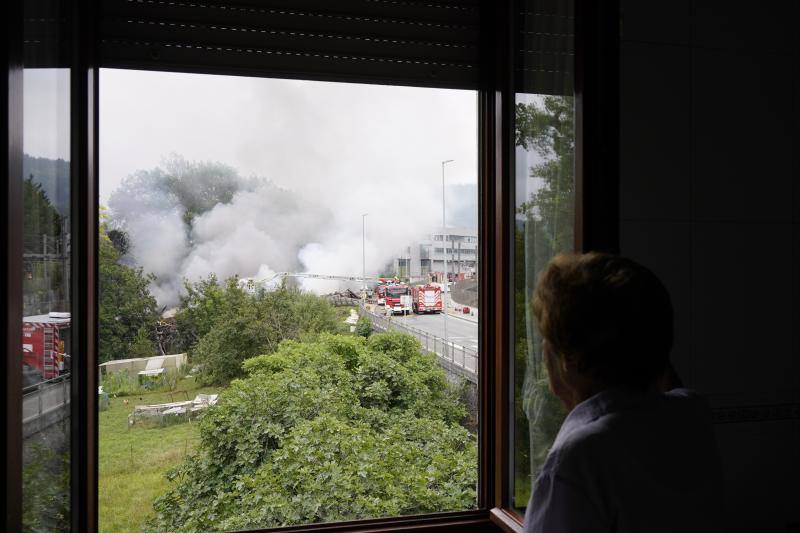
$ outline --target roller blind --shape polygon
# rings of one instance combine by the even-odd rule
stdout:
[[[574,1],[554,0],[525,0],[517,3],[517,25],[515,45],[515,92],[556,95],[572,95],[574,91],[575,30]]]
[[[66,0],[26,0],[23,7],[24,11],[24,37],[23,56],[25,68],[67,68],[71,67],[72,53],[70,42],[71,4]]]
[[[362,82],[367,81],[395,84],[474,89],[478,87],[478,0],[433,0],[429,1],[397,0],[313,0],[206,2],[147,0],[103,0],[100,24],[100,64],[104,67],[210,72]]]

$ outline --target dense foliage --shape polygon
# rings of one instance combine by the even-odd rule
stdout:
[[[65,251],[64,218],[53,204],[37,177],[31,174],[23,182],[23,251],[25,275],[23,279],[23,288],[24,298],[23,311],[24,315],[44,314],[50,311],[69,311],[68,289],[65,285],[65,272],[68,267]]]
[[[156,355],[156,348],[152,333],[154,324],[159,317],[157,303],[149,290],[149,284],[152,278],[144,273],[141,268],[132,267],[120,262],[121,255],[109,237],[106,224],[101,221],[98,249],[99,289],[99,356],[101,362],[112,360]]]
[[[373,327],[372,320],[366,315],[361,315],[356,323],[355,332],[356,334],[363,337],[369,337],[373,332]]]
[[[26,441],[22,473],[23,494],[22,505],[22,524],[24,532],[59,531],[68,531],[70,520],[70,472],[69,419],[50,426],[48,435],[39,434]]]
[[[292,288],[283,287],[269,292],[263,291],[252,296],[238,287],[237,278],[230,278],[221,286],[212,275],[208,279],[186,286],[187,294],[183,299],[176,319],[184,344],[191,351],[193,362],[201,366],[203,379],[208,383],[223,384],[243,375],[242,362],[259,354],[274,352],[282,340],[307,338],[323,332],[335,332],[343,329],[332,305],[323,298]]]
[[[560,96],[545,96],[530,103],[518,103],[516,107],[516,146],[536,153],[536,162],[529,170],[529,178],[538,182],[533,193],[518,207],[515,237],[515,339],[515,476],[519,482],[516,505],[525,506],[533,478],[543,462],[565,414],[560,402],[550,393],[541,351],[541,336],[535,325],[530,306],[531,296],[539,273],[553,256],[573,249],[575,184],[574,179],[574,107],[572,98]]]
[[[408,335],[392,332],[367,337],[323,334],[312,341],[283,341],[274,353],[246,360],[243,365],[246,378],[234,380],[200,422],[201,444],[196,454],[168,474],[175,486],[155,502],[156,515],[145,529],[152,532],[185,532],[242,529],[472,508],[475,504],[477,475],[476,438],[458,423],[466,416],[433,356],[422,352],[418,342]]]

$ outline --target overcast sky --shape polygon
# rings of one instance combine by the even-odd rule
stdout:
[[[475,92],[370,85],[102,69],[100,81],[100,152],[101,200],[105,200],[123,178],[138,169],[154,168],[164,156],[175,152],[190,160],[214,160],[232,165],[245,175],[259,175],[299,192],[333,189],[363,199],[391,189],[411,190],[441,183],[441,159],[455,159],[447,168],[447,183],[477,183],[477,101]]]
[[[24,86],[23,101],[24,124],[23,133],[23,151],[33,156],[69,160],[69,128],[70,84],[68,69],[24,69],[23,82]]]

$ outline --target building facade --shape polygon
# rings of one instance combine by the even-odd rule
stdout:
[[[476,276],[478,264],[478,238],[477,229],[465,228],[438,228],[425,239],[411,244],[401,250],[393,262],[394,271],[402,278],[408,277],[414,280],[441,280],[445,269],[445,255],[447,263],[447,272],[451,278],[461,277],[470,278]]]

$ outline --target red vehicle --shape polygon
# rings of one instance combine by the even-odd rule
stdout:
[[[23,365],[26,371],[40,375],[42,380],[49,380],[69,371],[69,356],[66,352],[66,348],[69,344],[71,318],[69,313],[62,313],[52,312],[48,314],[24,317],[22,332],[22,347]]]
[[[425,313],[441,313],[443,308],[442,303],[441,286],[430,284],[416,286],[412,288],[413,311],[418,314]]]
[[[383,278],[378,278],[378,284],[374,292],[377,305],[382,306],[386,305],[386,291],[388,286],[398,284],[399,282],[397,278],[385,278],[381,277]]]
[[[408,314],[412,312],[412,305],[411,290],[409,286],[404,284],[391,284],[385,286],[386,295],[385,296],[385,308],[387,314],[396,314],[394,313]]]
[[[386,289],[386,285],[380,285],[375,288],[376,301],[377,305],[381,306],[385,305]]]

